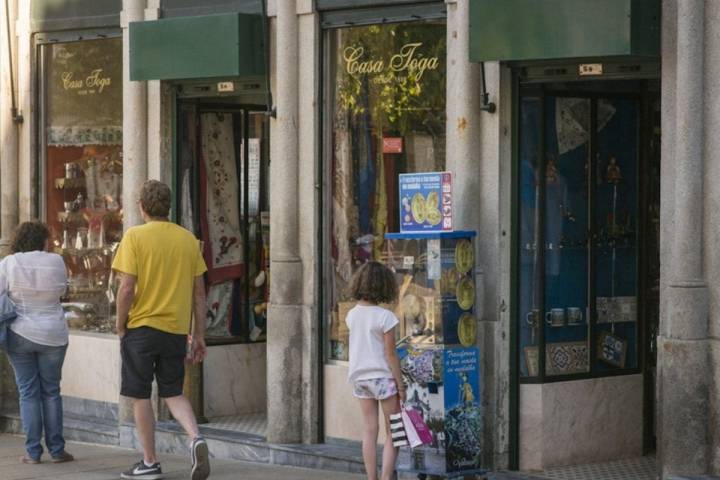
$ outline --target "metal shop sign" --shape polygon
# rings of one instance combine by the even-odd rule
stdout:
[[[424,173],[399,174],[399,187],[400,229],[402,233],[423,232],[441,232],[452,231],[453,227],[452,218],[452,177],[450,172],[428,172]]]

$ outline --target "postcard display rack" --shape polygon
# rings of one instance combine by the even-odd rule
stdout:
[[[481,466],[481,446],[482,420],[479,361],[479,351],[476,345],[477,325],[475,313],[474,244],[475,232],[456,231],[435,233],[409,233],[387,234],[387,264],[396,274],[399,291],[398,303],[396,312],[400,320],[398,350],[404,377],[408,388],[406,405],[421,412],[432,433],[432,444],[412,449],[402,448],[397,465],[400,470],[418,473],[418,478],[434,475],[448,478],[483,473]]]

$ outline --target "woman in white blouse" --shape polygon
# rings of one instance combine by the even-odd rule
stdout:
[[[7,291],[16,308],[17,318],[10,324],[7,341],[7,353],[14,370],[20,398],[20,415],[26,435],[26,453],[20,458],[23,463],[40,463],[43,448],[40,442],[44,430],[46,447],[53,463],[72,461],[74,457],[66,452],[63,430],[62,400],[60,394],[61,371],[68,343],[68,330],[60,300],[65,291],[67,283],[67,272],[62,256],[47,252],[49,230],[41,221],[23,222],[16,231],[11,247],[13,253],[0,261],[0,292]]]

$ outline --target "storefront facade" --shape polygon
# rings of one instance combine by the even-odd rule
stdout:
[[[72,277],[68,311],[74,325],[63,384],[69,413],[91,412],[118,425],[117,444],[134,444],[128,404],[118,393],[119,355],[113,333],[109,262],[122,230],[141,222],[132,205],[137,186],[150,177],[170,183],[176,195],[172,218],[203,239],[211,265],[211,355],[187,385],[200,414],[210,420],[251,416],[267,424],[257,431],[271,443],[315,443],[360,440],[359,415],[353,413],[347,377],[346,283],[356,267],[368,259],[385,259],[385,235],[399,230],[398,174],[448,171],[453,174],[453,229],[476,231],[473,273],[480,375],[477,393],[482,406],[480,462],[486,467],[530,470],[639,456],[656,450],[662,473],[717,473],[715,418],[715,374],[697,380],[696,370],[714,371],[714,275],[714,185],[696,172],[714,173],[714,119],[714,24],[698,19],[720,17],[714,2],[665,2],[653,1],[618,0],[600,12],[584,9],[593,2],[554,1],[548,10],[513,0],[514,8],[495,9],[492,1],[329,0],[303,1],[107,1],[53,8],[39,1],[11,3],[16,79],[12,90],[3,55],[0,128],[2,238],[6,243],[18,221],[38,217],[52,225],[55,248],[66,258]],[[2,407],[13,410],[12,382],[4,366]],[[22,124],[10,116],[13,101],[24,116]],[[569,14],[561,22],[551,12],[561,9]]]

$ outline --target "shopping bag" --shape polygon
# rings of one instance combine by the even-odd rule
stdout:
[[[403,423],[402,413],[397,413],[389,415],[391,437],[393,441],[393,446],[398,447],[407,446],[408,442],[406,432]]]
[[[432,435],[429,429],[425,423],[420,412],[414,409],[402,408],[402,417],[407,439],[408,442],[411,448],[432,443]]]
[[[10,323],[15,320],[16,316],[17,316],[14,304],[7,294],[7,292],[3,292],[0,296],[0,348],[4,349],[6,348],[7,334],[7,330]]]

